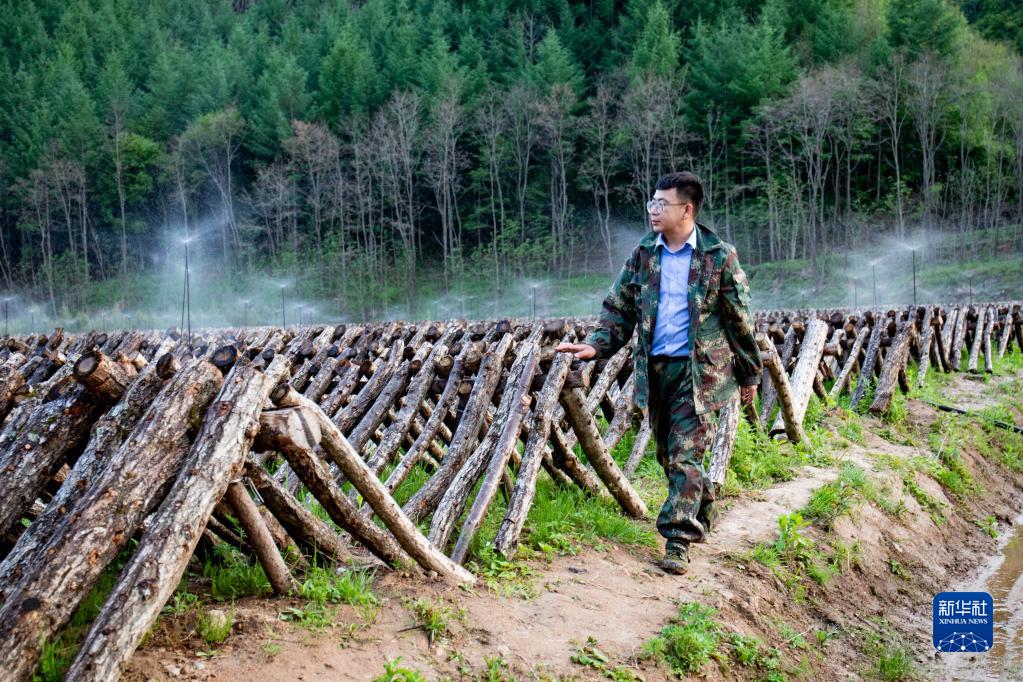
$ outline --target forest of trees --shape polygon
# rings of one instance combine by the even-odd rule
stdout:
[[[337,302],[337,310],[366,313],[406,302],[426,279],[444,291],[470,278],[497,286],[526,275],[578,272],[585,252],[589,269],[617,270],[613,241],[619,225],[641,226],[642,206],[661,172],[689,167],[701,175],[708,193],[703,219],[740,248],[744,262],[807,258],[819,287],[828,254],[852,249],[874,231],[902,237],[920,229],[945,232],[967,254],[975,231],[995,232],[992,249],[1023,249],[1023,6],[1012,0],[594,0],[332,0],[0,0],[0,286],[30,291],[52,316],[89,303],[100,286],[122,306],[135,305],[140,294],[133,283],[155,258],[193,236],[221,273],[263,273],[299,277],[304,294]]]

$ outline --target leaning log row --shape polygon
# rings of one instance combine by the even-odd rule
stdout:
[[[276,594],[294,591],[302,566],[314,560],[376,564],[468,584],[476,579],[464,566],[480,528],[500,496],[505,502],[493,549],[506,557],[516,553],[542,470],[555,483],[611,500],[630,516],[644,518],[649,510],[630,482],[650,441],[650,426],[634,408],[631,345],[606,361],[580,362],[552,350],[558,342],[584,339],[595,320],[394,323],[277,329],[255,328],[201,331],[186,338],[172,331],[40,335],[3,339],[0,352],[0,598],[0,678],[30,680],[45,642],[55,637],[119,553],[124,566],[67,673],[71,680],[116,679],[195,557],[216,557],[213,547],[225,543],[258,560]],[[880,414],[889,409],[895,390],[909,391],[907,369],[915,358],[920,382],[927,371],[992,370],[993,356],[1023,345],[1023,321],[1018,303],[995,303],[972,307],[936,306],[890,310],[764,311],[755,320],[765,368],[759,412],[731,403],[720,413],[710,469],[711,480],[723,484],[740,419],[766,434],[797,441],[805,438],[802,422],[813,395],[826,402],[850,391],[852,405]],[[628,453],[617,446],[631,427],[636,435]]]

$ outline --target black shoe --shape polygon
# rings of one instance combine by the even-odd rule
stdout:
[[[680,575],[686,573],[690,561],[688,543],[680,542],[669,542],[666,547],[666,551],[664,556],[659,563],[660,568],[669,574]]]

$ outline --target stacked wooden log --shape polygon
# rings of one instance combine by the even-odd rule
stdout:
[[[299,582],[292,572],[315,560],[395,567],[454,582],[472,583],[475,577],[463,566],[499,494],[505,502],[493,549],[510,557],[521,540],[542,469],[554,483],[615,501],[628,516],[645,518],[649,511],[630,481],[650,442],[650,424],[634,410],[631,345],[606,361],[582,362],[553,350],[556,343],[584,338],[595,319],[408,323],[201,330],[184,343],[179,332],[56,333],[4,339],[0,352],[0,582],[0,678],[30,680],[45,642],[58,634],[104,571],[121,555],[117,579],[68,672],[68,680],[115,679],[184,575],[191,560],[226,542],[258,560],[276,594],[288,594]],[[920,372],[972,370],[1023,344],[1023,317],[1018,302],[926,307],[891,310],[766,311],[756,314],[757,332],[766,368],[759,413],[732,402],[720,413],[710,472],[715,483],[723,483],[740,419],[767,433],[797,441],[806,438],[802,422],[814,394],[826,402],[850,391],[852,404],[879,413],[889,409],[895,390],[908,390],[907,369],[915,358]],[[622,435],[636,427],[632,451],[618,454]],[[329,523],[312,511],[313,502],[329,517]]]

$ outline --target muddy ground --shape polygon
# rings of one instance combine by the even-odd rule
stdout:
[[[936,593],[968,582],[1000,547],[999,540],[1023,511],[1023,477],[984,457],[968,440],[959,449],[960,460],[977,486],[960,498],[923,471],[906,473],[893,465],[891,456],[934,458],[937,411],[921,402],[909,401],[905,422],[896,427],[865,416],[859,443],[838,435],[845,418],[833,409],[825,420],[833,464],[802,468],[794,480],[728,498],[720,524],[707,543],[695,547],[688,576],[666,576],[654,565],[660,550],[608,545],[586,548],[577,554],[531,561],[532,576],[509,578],[507,588],[495,590],[482,585],[466,590],[381,571],[372,588],[382,603],[371,612],[342,606],[332,626],[315,632],[282,619],[300,600],[242,599],[235,604],[234,626],[227,640],[213,649],[194,633],[195,613],[164,616],[131,663],[125,680],[372,680],[384,673],[387,662],[401,657],[400,667],[416,670],[427,679],[636,679],[655,680],[678,678],[666,663],[643,657],[644,647],[688,601],[713,606],[724,631],[758,638],[766,652],[776,647],[780,657],[746,666],[724,647],[699,670],[699,679],[855,679],[880,675],[879,656],[900,646],[910,655],[905,679],[947,679],[946,669],[931,647],[931,601]],[[775,570],[751,558],[755,544],[776,542],[779,516],[804,508],[815,490],[834,480],[848,461],[864,469],[884,503],[861,498],[830,525],[814,524],[802,532],[838,569],[823,585],[807,576],[797,562]],[[949,396],[964,396],[972,409],[994,405],[1011,380],[1020,385],[1023,372],[983,383],[957,376],[946,388]],[[432,642],[410,613],[409,602],[420,597],[452,608],[451,634]],[[919,500],[936,502],[938,507],[924,508]],[[915,482],[917,492],[907,491],[907,481]]]

